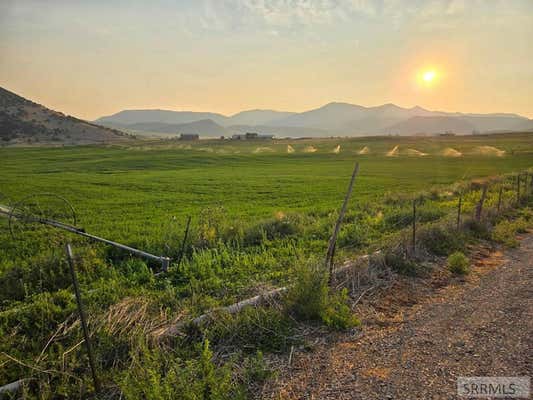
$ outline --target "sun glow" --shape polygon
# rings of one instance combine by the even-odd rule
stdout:
[[[428,70],[423,73],[423,80],[428,83],[433,82],[436,77],[436,72],[433,70]]]

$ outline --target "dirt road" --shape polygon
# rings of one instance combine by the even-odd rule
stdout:
[[[533,369],[533,235],[529,234],[521,242],[520,248],[501,253],[493,249],[485,249],[475,258],[472,273],[465,279],[455,278],[444,272],[424,281],[413,283],[406,280],[399,282],[378,300],[360,306],[364,324],[361,332],[352,336],[345,335],[332,343],[323,345],[310,352],[300,351],[293,355],[291,365],[286,367],[277,380],[266,388],[262,398],[284,399],[456,399],[456,381],[459,376],[531,376]]]

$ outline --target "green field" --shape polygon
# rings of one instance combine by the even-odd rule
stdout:
[[[520,171],[533,167],[533,134],[503,134],[461,137],[395,137],[261,141],[202,141],[188,144],[177,141],[141,141],[132,145],[41,148],[0,148],[0,204],[14,204],[31,194],[54,193],[67,198],[77,211],[78,224],[88,232],[160,255],[177,259],[187,216],[192,216],[192,229],[181,268],[172,265],[168,274],[155,279],[146,267],[157,268],[157,264],[146,264],[119,251],[48,229],[25,227],[24,236],[17,241],[12,238],[5,218],[0,219],[0,336],[7,338],[0,346],[0,350],[29,363],[34,361],[51,335],[75,310],[62,245],[68,237],[82,257],[80,264],[82,285],[91,314],[98,315],[130,295],[149,298],[153,307],[165,310],[169,317],[179,314],[196,315],[214,306],[234,302],[268,287],[284,285],[291,279],[293,268],[307,259],[322,257],[356,160],[361,165],[344,227],[341,232],[337,254],[339,260],[368,251],[408,226],[412,197],[422,192],[428,194],[420,207],[420,222],[431,222],[450,215],[456,207],[457,195],[448,191],[456,182]],[[0,385],[25,374],[25,367],[11,365],[0,373]],[[465,198],[465,212],[470,214],[478,195],[474,192]],[[60,351],[51,345],[48,362],[53,365]],[[448,147],[462,153],[461,157],[443,156]],[[384,155],[398,144],[399,154],[391,157]],[[514,192],[508,190],[503,198],[509,202]],[[496,196],[492,190],[488,202],[493,204]],[[366,145],[370,154],[357,154]],[[316,152],[305,152],[312,145]],[[292,154],[287,151],[289,145],[295,150]],[[428,154],[422,156],[408,149]],[[339,144],[340,152],[332,152]]]

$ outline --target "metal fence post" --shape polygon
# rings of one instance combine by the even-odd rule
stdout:
[[[501,209],[501,205],[503,190],[503,186],[500,186],[498,198],[497,209],[497,210],[499,214]]]
[[[82,327],[87,352],[91,371],[96,393],[99,394],[101,391],[100,383],[96,372],[96,368],[89,335],[86,318],[81,298],[81,294],[75,269],[74,259],[70,243],[67,243],[66,250],[70,271],[71,277],[75,292],[78,310]]]
[[[461,228],[460,227],[461,220],[462,204],[462,195],[460,195],[458,203],[457,220],[457,229]]]
[[[520,172],[517,176],[517,203],[520,203],[520,177],[521,179]]]
[[[412,254],[415,255],[416,251],[416,199],[414,199],[413,202],[413,214],[412,233]]]
[[[186,241],[188,237],[191,220],[191,216],[188,216],[186,227],[180,251],[179,257],[177,263],[177,268],[179,268],[184,255],[186,243]]]
[[[476,212],[475,217],[478,222],[481,220],[481,216],[483,207],[487,192],[488,185],[486,183],[483,187],[480,199],[476,207]]]

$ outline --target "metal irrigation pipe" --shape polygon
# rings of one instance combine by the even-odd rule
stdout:
[[[81,228],[76,227],[57,221],[44,218],[34,217],[25,215],[22,213],[17,213],[11,208],[0,205],[0,213],[14,218],[27,221],[40,223],[46,225],[65,230],[72,233],[97,241],[108,244],[145,258],[154,260],[161,263],[162,271],[166,272],[170,264],[170,257],[158,256],[135,248],[87,233]]]

